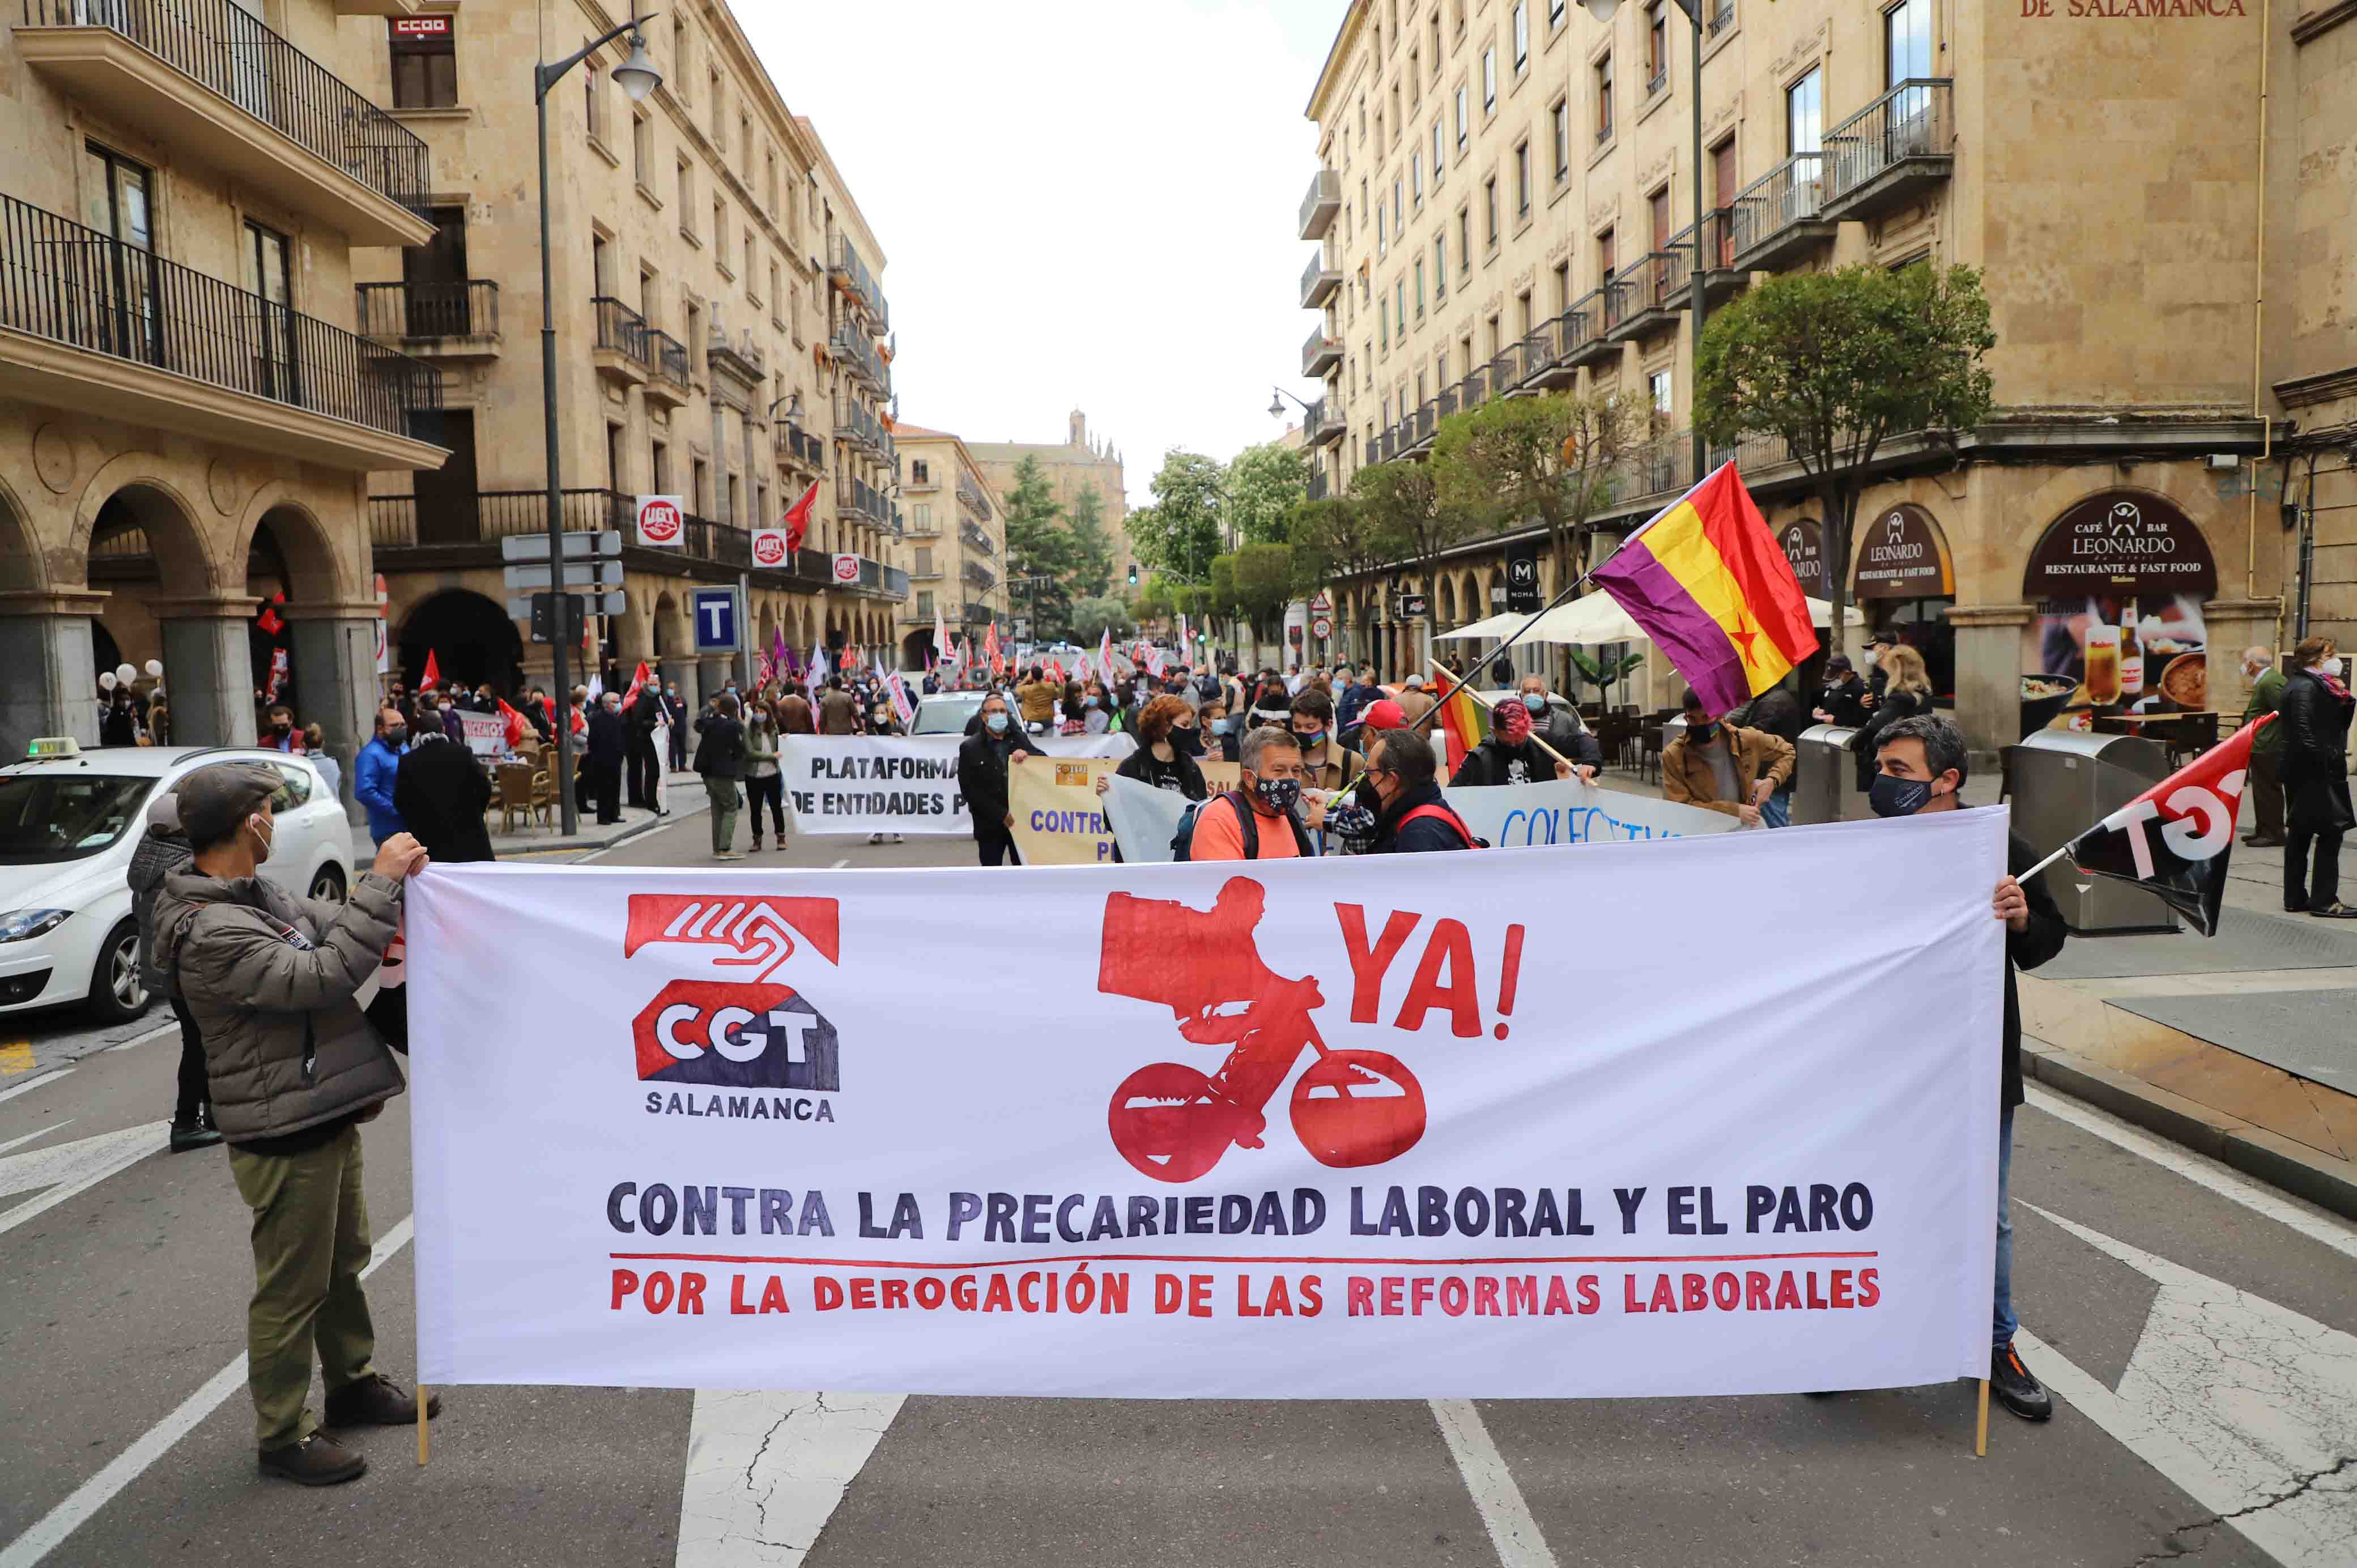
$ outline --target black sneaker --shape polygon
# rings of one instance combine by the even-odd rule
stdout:
[[[222,1143],[222,1135],[213,1124],[208,1112],[199,1111],[193,1120],[186,1122],[176,1121],[171,1123],[168,1143],[168,1152],[174,1154],[188,1152]]]
[[[325,1425],[339,1429],[365,1425],[410,1425],[418,1420],[414,1397],[380,1373],[371,1373],[328,1393],[325,1402]],[[439,1395],[429,1394],[426,1412],[429,1419],[438,1416],[440,1406]]]
[[[2040,1423],[2050,1419],[2054,1410],[2051,1393],[2029,1372],[2011,1343],[1994,1350],[1990,1378],[1992,1394],[2007,1408],[2023,1419]]]
[[[288,1479],[306,1486],[319,1487],[337,1485],[358,1478],[367,1468],[366,1457],[334,1442],[324,1434],[316,1432],[299,1442],[259,1453],[259,1467],[263,1474]]]

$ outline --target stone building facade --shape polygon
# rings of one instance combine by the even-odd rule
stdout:
[[[889,644],[905,585],[895,531],[885,258],[809,119],[793,114],[725,5],[671,9],[645,30],[662,85],[634,103],[610,78],[630,48],[627,34],[575,68],[548,95],[558,469],[566,529],[621,531],[624,612],[592,626],[597,661],[624,677],[643,659],[694,697],[718,687],[733,660],[695,649],[690,611],[694,589],[748,582],[747,631],[757,648]],[[433,147],[427,241],[357,257],[361,330],[445,368],[446,406],[430,423],[453,459],[434,476],[378,475],[368,499],[371,535],[388,589],[393,667],[414,681],[430,650],[449,679],[506,690],[548,678],[552,654],[509,609],[500,540],[546,529],[536,124],[530,87],[542,18],[520,0],[428,3],[412,16],[344,26],[344,70],[393,103],[392,114]],[[814,483],[819,489],[802,553],[771,566],[753,562],[749,531],[774,521]],[[548,14],[549,50],[569,52],[628,18],[589,0]],[[686,520],[677,549],[638,546],[635,497],[675,495]]]
[[[18,756],[35,735],[98,740],[100,671],[159,665],[172,743],[251,743],[258,693],[273,686],[347,763],[370,733],[377,621],[362,504],[371,470],[434,470],[446,454],[412,423],[440,401],[438,371],[354,333],[353,249],[429,238],[426,149],[359,84],[331,73],[350,4],[29,0],[0,45],[0,144],[17,149],[0,169],[0,755]]]
[[[1000,493],[960,436],[904,423],[898,426],[911,596],[899,611],[902,668],[921,670],[934,652],[936,618],[952,638],[964,637],[978,648],[990,624],[1010,622],[1004,510]]]
[[[1500,395],[1616,390],[1652,409],[1657,438],[1619,470],[1602,524],[1632,529],[1690,484],[1691,278],[1698,262],[1712,308],[1763,275],[1851,263],[1979,266],[1995,311],[1995,411],[1976,430],[1909,434],[1886,448],[1860,508],[1854,561],[1823,563],[1821,521],[1797,466],[1772,442],[1730,452],[1814,593],[1846,570],[1869,619],[1920,645],[1976,746],[2009,744],[2021,732],[2026,676],[2076,670],[2089,624],[2134,623],[2172,661],[2207,651],[2205,705],[2239,712],[2243,645],[2288,643],[2298,534],[2281,525],[2286,473],[2304,484],[2298,433],[2347,424],[2357,349],[2350,257],[2351,6],[2266,12],[2254,2],[1960,6],[1944,0],[1702,0],[1703,199],[1695,223],[1691,23],[1674,3],[1623,5],[1607,24],[1563,0],[1352,0],[1309,103],[1324,165],[1302,204],[1300,234],[1321,242],[1301,280],[1301,303],[1318,311],[1302,369],[1326,384],[1308,428],[1329,489],[1372,463],[1423,459],[1439,417]],[[1412,667],[1434,626],[1469,623],[1499,608],[1512,534],[1469,544],[1445,558],[1426,622],[1403,619],[1380,583],[1337,584],[1337,652]],[[2347,579],[2351,525],[2319,508],[2318,606],[2331,573]],[[1675,677],[1653,659],[1651,698],[1674,700]],[[2072,551],[2104,569],[2072,579]],[[2175,679],[2193,693],[2198,657]],[[1558,586],[1543,550],[1541,592]]]
[[[1123,456],[1108,439],[1091,435],[1085,413],[1078,408],[1069,413],[1067,440],[1061,444],[970,443],[970,448],[984,475],[997,494],[1010,494],[1015,485],[1015,471],[1026,456],[1038,458],[1055,499],[1069,511],[1081,493],[1092,488],[1100,499],[1103,525],[1113,548],[1114,592],[1124,591],[1137,558],[1124,523],[1128,513]]]

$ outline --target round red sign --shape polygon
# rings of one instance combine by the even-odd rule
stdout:
[[[640,535],[643,542],[661,545],[672,543],[679,538],[683,528],[683,516],[677,505],[668,499],[651,499],[641,502],[638,521]]]
[[[836,555],[834,564],[834,575],[838,582],[856,583],[861,575],[859,558],[854,554]]]
[[[784,538],[774,532],[763,532],[756,535],[752,553],[757,563],[765,566],[776,566],[783,563],[787,554]]]

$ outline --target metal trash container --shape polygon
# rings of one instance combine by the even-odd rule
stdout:
[[[2168,776],[2167,754],[2158,744],[2136,736],[2041,729],[2022,741],[2014,751],[2011,804],[2013,830],[2042,858]],[[2066,858],[2040,874],[2072,932],[2083,935],[2178,930],[2178,918],[2160,898],[2143,889],[2111,878],[2082,877]]]
[[[1857,732],[1851,727],[1818,724],[1804,730],[1796,746],[1795,779],[1791,818],[1795,824],[1830,822],[1871,817],[1867,795],[1856,788],[1855,759],[1846,746]]]

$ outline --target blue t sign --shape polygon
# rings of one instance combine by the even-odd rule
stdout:
[[[695,645],[699,652],[734,651],[738,647],[734,590],[721,589],[698,589],[694,592],[694,608]]]

